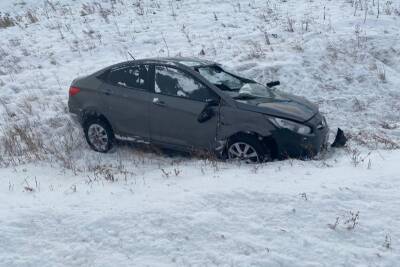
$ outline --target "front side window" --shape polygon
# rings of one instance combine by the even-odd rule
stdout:
[[[146,83],[148,75],[149,67],[146,65],[140,65],[138,66],[127,66],[116,68],[111,70],[108,78],[108,82],[116,86],[141,89],[146,90]]]
[[[209,99],[213,98],[213,93],[204,85],[196,80],[188,74],[175,68],[163,66],[156,66],[155,71],[155,92],[171,96],[175,96],[204,102]]]

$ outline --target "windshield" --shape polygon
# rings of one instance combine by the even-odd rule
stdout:
[[[198,72],[205,78],[219,88],[227,93],[233,98],[238,100],[242,100],[256,98],[273,98],[274,96],[272,90],[263,85],[251,80],[239,77],[223,70],[220,66],[205,66],[197,68]]]
[[[222,90],[233,91],[238,91],[243,86],[244,82],[240,79],[231,74],[228,73],[223,70],[218,66],[207,66],[205,67],[199,67],[198,70],[201,75],[209,81],[218,87],[223,87]]]

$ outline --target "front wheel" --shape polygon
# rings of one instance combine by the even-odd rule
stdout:
[[[228,159],[241,161],[247,163],[259,163],[272,160],[271,154],[268,149],[263,147],[261,143],[255,138],[245,136],[247,137],[236,138],[228,143],[227,153]]]
[[[86,139],[88,143],[92,149],[98,152],[105,153],[109,151],[113,147],[114,137],[111,127],[105,121],[98,118],[94,118],[96,119],[91,119],[87,121],[84,125],[84,131]]]

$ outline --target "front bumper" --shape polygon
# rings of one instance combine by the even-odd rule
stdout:
[[[309,121],[309,126],[312,125],[313,133],[309,135],[302,135],[291,131],[286,129],[278,129],[273,133],[273,137],[277,144],[277,152],[279,158],[311,158],[317,155],[318,153],[327,148],[328,144],[329,134],[329,127],[324,123],[322,127],[320,122],[324,120],[322,116],[319,114]]]

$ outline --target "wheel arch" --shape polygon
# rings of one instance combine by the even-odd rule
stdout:
[[[96,119],[102,120],[104,122],[108,125],[113,133],[114,133],[114,130],[112,125],[105,115],[93,109],[87,109],[83,111],[81,117],[82,125],[84,126],[89,120]]]
[[[269,149],[271,152],[273,158],[277,158],[278,156],[278,147],[277,143],[274,138],[270,135],[264,136],[256,132],[252,131],[240,131],[231,135],[226,139],[225,152],[226,152],[228,144],[233,140],[239,140],[243,137],[250,137],[255,139],[265,148]]]

